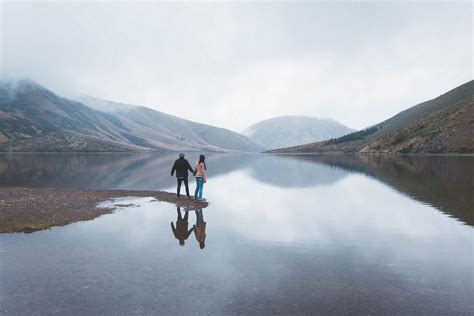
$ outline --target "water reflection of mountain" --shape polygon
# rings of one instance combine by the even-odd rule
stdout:
[[[175,179],[169,175],[172,164],[177,157],[177,153],[162,153],[158,154],[26,154],[0,155],[0,186],[58,187],[150,190],[162,189],[175,185]],[[348,172],[337,168],[333,168],[320,164],[316,165],[287,157],[278,157],[269,155],[247,154],[209,154],[205,161],[209,167],[208,171],[210,178],[240,169],[248,168],[252,177],[264,183],[284,187],[307,187],[317,185],[328,185],[336,182],[345,176]],[[198,154],[190,153],[186,155],[193,167]]]
[[[0,185],[5,186],[54,187],[87,188],[153,190],[161,189],[175,185],[175,179],[170,176],[171,165],[177,157],[177,153],[164,153],[162,154],[28,154],[0,155]],[[233,171],[247,166],[256,155],[216,154],[212,154],[207,157],[207,162],[209,166],[209,176],[215,176]],[[196,153],[186,155],[192,165],[197,157]]]
[[[272,185],[286,188],[291,187],[295,187],[299,188],[322,185],[330,185],[344,178],[349,173],[339,168],[335,168],[322,164],[313,165],[310,161],[310,155],[303,159],[294,160],[293,156],[279,156],[267,155],[251,164],[250,174],[255,179],[261,182]]]
[[[350,172],[358,172],[366,174],[392,186],[399,191],[416,199],[429,204],[469,225],[474,226],[473,206],[474,202],[474,157],[399,157],[361,156],[289,155],[285,156],[236,154],[212,154],[207,157],[209,176],[214,177],[241,169],[248,169],[252,177],[264,183],[284,187],[306,187],[318,185],[329,185],[342,179]],[[169,173],[177,153],[157,154],[64,154],[54,155],[28,154],[0,155],[0,186],[56,187],[151,190],[163,189],[175,186],[175,180]],[[197,153],[191,153],[186,155],[192,165],[197,157]]]
[[[295,155],[290,157],[297,161],[310,161],[314,163],[332,166],[353,172],[363,173],[379,180],[393,187],[398,191],[425,203],[432,205],[444,213],[456,218],[469,225],[474,227],[474,157],[444,157],[440,156],[430,157],[414,157],[356,156],[338,155],[334,156],[320,155]]]

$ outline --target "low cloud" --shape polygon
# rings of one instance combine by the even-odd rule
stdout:
[[[417,103],[436,96],[472,78],[472,31],[471,3],[386,3],[382,4],[370,3],[243,3],[239,4],[223,3],[19,3],[1,2],[1,77],[28,77],[61,94],[69,95],[86,94],[121,102],[145,105],[170,114],[239,131],[260,120],[280,115],[305,115],[334,118],[353,128],[361,128],[378,122]]]

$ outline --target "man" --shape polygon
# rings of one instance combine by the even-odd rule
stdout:
[[[180,192],[181,184],[183,181],[185,185],[186,193],[187,197],[190,198],[189,192],[188,181],[188,170],[193,173],[193,170],[190,165],[188,161],[184,158],[184,153],[180,153],[179,155],[179,159],[175,161],[171,171],[171,175],[172,177],[174,173],[176,170],[177,186],[177,197],[180,198]]]
[[[175,237],[179,242],[180,246],[184,246],[185,242],[188,238],[192,232],[194,228],[191,228],[191,230],[188,230],[188,215],[189,211],[185,210],[185,215],[183,219],[179,205],[177,208],[178,217],[177,215],[176,227],[173,222],[171,222],[171,226],[173,233]]]

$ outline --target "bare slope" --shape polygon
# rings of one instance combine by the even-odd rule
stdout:
[[[75,151],[140,151],[148,149],[128,140],[131,136],[124,130],[117,127],[107,114],[93,110],[77,102],[60,97],[43,87],[30,80],[26,80],[18,82],[3,82],[0,86],[0,151],[58,151],[62,152]]]
[[[60,97],[47,89],[30,80],[25,80],[18,82],[0,82],[0,151],[61,152],[99,152],[164,151],[192,150],[201,151],[260,151],[261,147],[239,134],[228,130],[185,120],[143,107],[126,105],[89,98],[89,102],[95,101],[102,103],[102,111],[73,100]]]
[[[434,99],[421,103],[406,110],[385,121],[370,128],[331,140],[275,150],[274,152],[317,153],[334,152],[359,153],[474,153],[474,81],[470,81]]]
[[[107,109],[107,114],[136,137],[144,140],[150,146],[154,148],[164,148],[170,150],[179,150],[230,151],[257,152],[263,149],[244,136],[226,129],[190,121],[141,106],[129,105],[90,97],[79,99],[86,105],[95,109]]]

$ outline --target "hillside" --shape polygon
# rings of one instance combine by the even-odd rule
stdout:
[[[2,82],[0,86],[0,151],[38,151],[42,152],[47,151],[65,152],[74,151],[140,151],[148,149],[128,141],[132,136],[125,131],[118,129],[105,113],[95,111],[77,102],[60,97],[43,87],[30,80],[24,80],[19,82]]]
[[[434,99],[421,103],[406,110],[383,122],[364,130],[326,141],[275,150],[272,152],[289,153],[402,153],[474,153],[474,81],[470,81]]]
[[[312,117],[300,116],[281,116],[259,122],[247,128],[242,133],[256,143],[264,147],[272,149],[299,145],[335,138],[355,131],[336,121],[329,119],[321,119]]]
[[[257,145],[244,136],[226,129],[198,123],[186,120],[145,107],[125,104],[89,97],[83,98],[79,100],[93,109],[106,111],[108,115],[118,122],[134,136],[147,142],[147,146],[154,148],[162,148],[174,150],[182,150],[191,151],[195,150],[216,151],[233,151],[254,152],[261,151],[263,148]]]
[[[87,104],[60,97],[29,79],[18,82],[1,82],[0,87],[0,151],[18,152],[22,151],[41,152],[87,152],[176,151],[260,151],[261,147],[239,134],[228,130],[185,120],[140,106],[126,105],[87,97]]]

